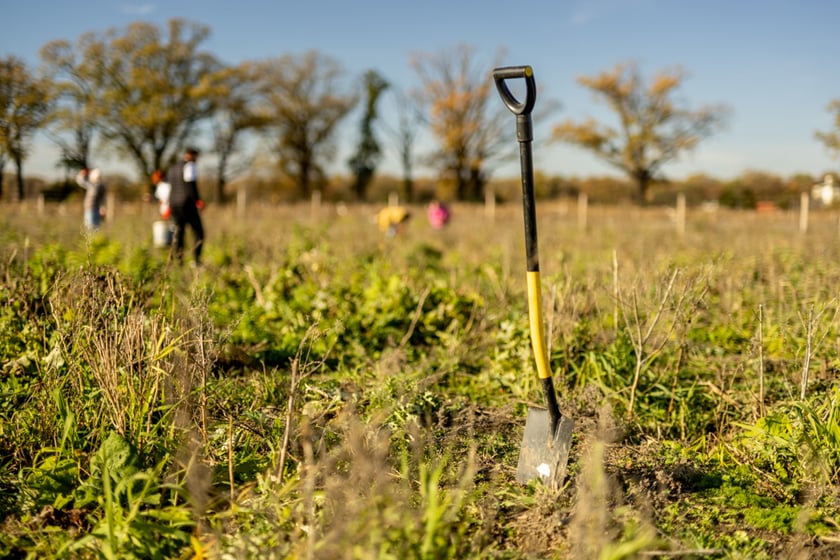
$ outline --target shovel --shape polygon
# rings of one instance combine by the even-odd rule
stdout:
[[[504,104],[516,117],[516,132],[520,150],[524,219],[527,265],[527,287],[531,342],[537,370],[545,400],[546,408],[529,406],[525,429],[521,446],[516,478],[518,482],[525,484],[536,478],[555,490],[560,487],[565,476],[574,421],[560,413],[547,355],[542,314],[537,230],[534,191],[532,151],[533,131],[531,115],[536,99],[536,87],[532,68],[528,66],[500,67],[493,71],[493,78]],[[505,80],[521,78],[525,80],[526,89],[524,101],[520,101],[510,92]]]

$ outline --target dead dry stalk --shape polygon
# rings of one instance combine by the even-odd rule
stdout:
[[[612,259],[613,271],[613,296],[614,300],[613,317],[613,323],[617,335],[620,329],[619,320],[619,312],[620,290],[619,282],[618,261],[616,249],[613,249]]]
[[[803,364],[800,385],[800,400],[805,401],[807,394],[807,387],[809,379],[809,374],[812,360],[818,349],[828,335],[840,312],[840,305],[837,305],[837,299],[835,298],[815,314],[813,303],[809,308],[807,321],[800,315],[800,320],[805,328],[806,340],[805,354],[803,360]],[[815,330],[820,319],[830,306],[833,306],[834,313],[822,334],[815,339]]]
[[[677,313],[673,316],[664,336],[652,341],[657,326],[662,318],[680,269],[675,269],[671,276],[666,289],[661,298],[657,309],[652,318],[644,325],[639,313],[638,299],[636,289],[632,293],[632,325],[629,317],[625,314],[626,324],[635,353],[635,363],[633,379],[631,386],[628,408],[628,420],[633,418],[637,390],[641,373],[644,367],[653,360],[666,344],[668,337],[675,327],[678,317]],[[653,342],[653,346],[648,348],[650,342]]]
[[[708,290],[707,283],[700,277],[690,278],[675,294],[677,280],[680,275],[680,269],[674,269],[664,290],[658,298],[657,306],[654,312],[646,317],[641,313],[636,288],[632,291],[629,304],[623,305],[623,315],[626,328],[634,350],[635,358],[633,378],[631,385],[627,414],[628,421],[633,419],[637,394],[642,372],[656,359],[679,328],[684,317],[696,310]],[[675,378],[678,374],[683,360],[682,352],[684,344],[684,331],[680,343],[680,354],[676,365]],[[620,284],[616,279],[616,302],[622,303]],[[699,283],[700,289],[695,289]],[[662,326],[664,320],[667,324]]]
[[[284,431],[278,458],[277,471],[277,479],[282,482],[284,475],[286,462],[292,437],[292,433],[297,406],[297,397],[301,381],[322,368],[330,351],[325,352],[324,357],[320,360],[314,360],[310,359],[312,345],[320,336],[318,325],[314,323],[306,332],[294,358],[291,363],[290,372],[289,391],[285,416],[284,420],[285,424]]]
[[[814,309],[812,305],[809,309],[806,327],[806,346],[801,377],[800,396],[800,400],[804,401],[806,396],[809,372],[813,349],[812,343],[813,339],[814,321]]]
[[[287,407],[284,422],[285,424],[278,462],[278,472],[277,476],[279,481],[283,481],[286,459],[290,441],[292,424],[296,403],[295,404],[298,384],[298,362],[296,359],[292,361],[290,374],[289,389],[289,394],[287,402]]]
[[[766,415],[765,404],[765,382],[764,351],[764,308],[763,304],[760,304],[758,310],[758,329],[759,377],[759,413],[760,417],[764,417]]]

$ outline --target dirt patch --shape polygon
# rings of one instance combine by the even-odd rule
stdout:
[[[543,496],[549,499],[538,499],[538,505],[521,512],[513,518],[509,525],[513,531],[516,549],[528,555],[543,558],[553,555],[564,555],[569,552],[568,533],[568,528],[570,520],[567,509],[559,507],[562,500],[558,503],[549,496]]]
[[[800,535],[794,535],[783,541],[775,543],[772,550],[774,557],[795,560],[835,560],[840,557],[840,538],[835,537],[831,538],[825,538]]]

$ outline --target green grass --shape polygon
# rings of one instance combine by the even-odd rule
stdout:
[[[81,234],[81,209],[48,207],[45,217],[0,207],[0,558],[638,558],[666,552],[691,557],[744,558],[837,557],[840,482],[838,298],[840,250],[834,213],[815,214],[807,237],[799,236],[793,214],[691,213],[686,235],[679,237],[663,209],[592,208],[586,233],[555,203],[539,204],[543,300],[550,357],[561,407],[577,420],[567,481],[561,492],[513,481],[527,405],[541,401],[529,340],[520,208],[500,206],[492,223],[478,207],[456,206],[451,226],[439,232],[416,218],[401,238],[384,240],[371,221],[376,208],[360,206],[310,215],[307,207],[254,208],[247,222],[236,222],[233,209],[206,209],[208,236],[204,269],[173,266],[151,243],[152,208],[126,207],[95,237]]]

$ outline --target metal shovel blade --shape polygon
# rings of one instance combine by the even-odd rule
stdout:
[[[559,489],[565,478],[574,423],[573,418],[562,416],[557,426],[556,432],[552,436],[550,415],[545,408],[529,407],[520,453],[516,478],[519,483],[526,484],[532,480],[539,479],[549,487],[553,489]]]

